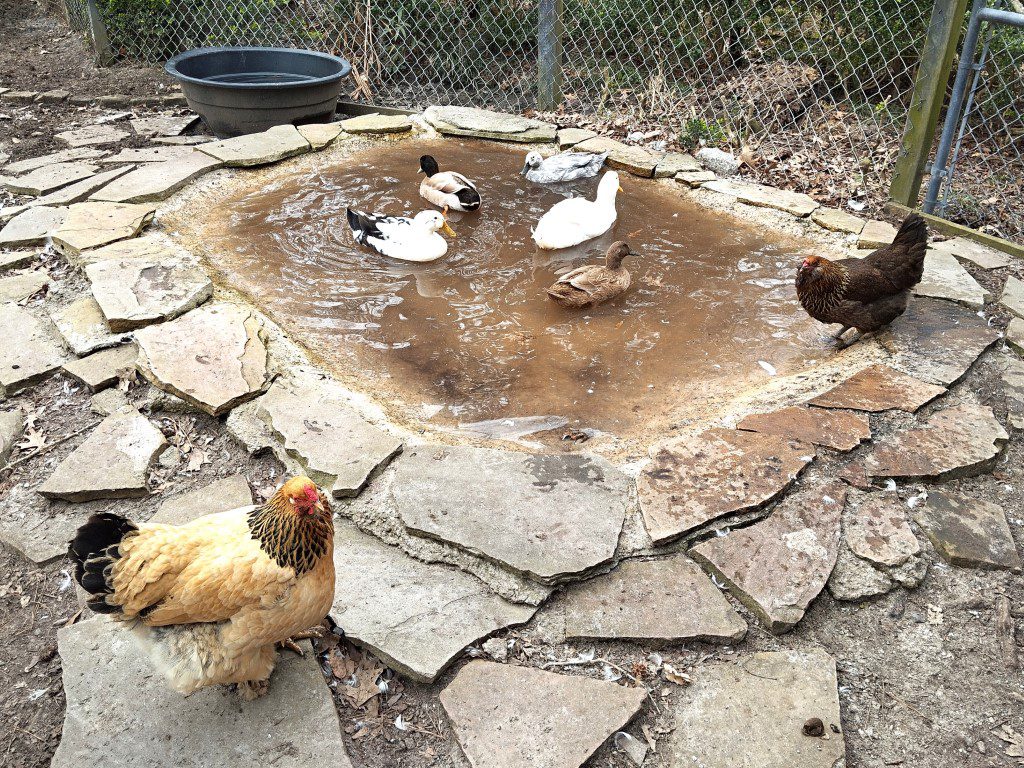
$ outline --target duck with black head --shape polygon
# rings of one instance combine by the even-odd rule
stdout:
[[[446,215],[449,209],[465,212],[478,210],[481,205],[481,197],[475,184],[462,174],[452,171],[441,172],[435,158],[429,154],[420,157],[420,172],[426,174],[419,187],[419,194],[430,203],[443,209]]]

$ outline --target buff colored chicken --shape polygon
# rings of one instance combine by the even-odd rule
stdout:
[[[111,512],[93,515],[78,531],[69,549],[78,583],[89,593],[88,607],[126,622],[174,690],[187,694],[210,685],[235,684],[242,699],[253,699],[266,693],[277,658],[275,643],[298,650],[293,640],[318,635],[310,629],[328,614],[334,597],[333,530],[332,511],[310,479],[300,476],[289,480],[264,504],[205,516],[183,525],[137,524]]]

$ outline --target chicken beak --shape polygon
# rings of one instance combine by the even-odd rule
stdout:
[[[456,233],[450,226],[446,219],[442,226],[442,231],[446,234],[452,237],[457,237]]]
[[[321,513],[326,512],[325,507],[322,500],[318,500],[314,506],[315,510]]]

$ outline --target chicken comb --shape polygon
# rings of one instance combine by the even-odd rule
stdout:
[[[311,502],[315,502],[319,500],[319,496],[317,491],[314,485],[310,484],[305,486],[304,491],[305,496],[307,500]]]

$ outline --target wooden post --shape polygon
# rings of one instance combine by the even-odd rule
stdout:
[[[100,67],[107,66],[114,62],[115,58],[111,49],[105,24],[100,13],[95,0],[86,0],[86,8],[90,38],[94,49],[96,65]]]
[[[958,42],[969,0],[935,0],[916,76],[901,148],[890,189],[890,198],[895,202],[912,208],[916,207],[926,163],[931,150]]]
[[[561,87],[562,83],[562,68],[563,0],[539,0],[538,34],[538,110],[547,111],[556,109],[562,101]]]

